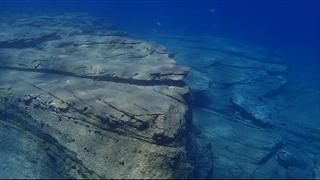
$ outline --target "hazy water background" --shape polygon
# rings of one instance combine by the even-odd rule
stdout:
[[[302,56],[300,61],[315,63],[320,56],[318,52],[320,48],[320,1],[316,0],[207,0],[0,0],[0,11],[13,11],[29,13],[48,12],[59,13],[84,12],[101,17],[127,31],[131,34],[146,34],[155,33],[185,35],[217,35],[249,42],[262,46],[268,46],[276,49],[285,51],[293,57]]]

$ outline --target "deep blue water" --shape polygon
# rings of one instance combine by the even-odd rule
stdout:
[[[240,0],[50,0],[1,0],[1,10],[13,10],[25,12],[86,12],[102,17],[131,33],[149,33],[153,31],[172,34],[205,35],[220,35],[244,40],[263,45],[271,45],[275,47],[280,47],[284,49],[296,49],[317,55],[320,48],[320,1],[316,0]]]

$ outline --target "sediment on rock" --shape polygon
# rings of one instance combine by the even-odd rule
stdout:
[[[189,176],[192,168],[187,159],[185,146],[186,116],[190,110],[185,98],[190,91],[183,80],[189,68],[176,65],[175,60],[169,55],[164,47],[156,44],[130,38],[110,25],[104,23],[97,19],[84,15],[66,15],[60,16],[7,17],[0,26],[2,30],[0,46],[0,103],[1,121],[18,127],[22,130],[21,137],[28,144],[31,138],[39,146],[37,151],[42,152],[44,159],[48,159],[48,163],[59,167],[56,172],[49,168],[43,170],[28,160],[24,161],[34,167],[17,177],[41,178],[40,174],[56,174],[51,177],[70,178],[181,178]],[[30,153],[32,158],[38,155]],[[7,153],[0,151],[3,156]],[[14,171],[18,166],[9,170]],[[0,167],[2,161],[0,157]]]
[[[193,133],[189,139],[190,156],[191,161],[194,162],[195,175],[204,178],[267,178],[314,178],[319,176],[319,169],[315,167],[319,160],[319,136],[318,129],[312,124],[317,124],[317,108],[304,108],[300,103],[303,102],[308,107],[319,99],[319,91],[312,88],[307,88],[310,94],[306,94],[302,89],[315,85],[305,86],[295,93],[288,91],[289,86],[294,90],[301,82],[290,83],[288,67],[282,62],[283,56],[272,50],[249,45],[217,37],[162,36],[158,38],[151,38],[166,45],[171,51],[175,52],[175,56],[179,63],[190,66],[191,75],[186,77],[186,82],[191,88],[191,103],[194,126]],[[303,111],[312,113],[301,113]],[[309,117],[307,122],[305,116]]]

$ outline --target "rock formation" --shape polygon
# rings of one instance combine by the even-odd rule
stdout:
[[[185,133],[189,110],[185,98],[189,90],[182,80],[187,72],[187,68],[176,64],[164,47],[131,38],[111,25],[85,15],[64,15],[62,16],[9,16],[1,18],[0,51],[0,131],[0,167],[7,169],[0,171],[0,177],[5,178],[19,177],[25,178],[181,178],[189,176],[192,170],[186,156],[186,144]]]
[[[189,66],[191,72],[186,76],[186,81],[190,87],[193,101],[191,105],[193,116],[194,130],[190,139],[192,159],[197,177],[206,178],[307,178],[316,177],[317,165],[319,161],[318,151],[319,143],[319,129],[314,126],[319,116],[311,116],[311,111],[301,105],[302,100],[287,100],[286,96],[293,93],[287,91],[289,70],[282,60],[284,57],[278,53],[270,50],[228,40],[223,38],[207,37],[159,36],[159,39],[150,38],[165,45],[170,51],[175,52],[175,56],[178,62]],[[308,94],[315,99],[319,99],[314,89]],[[309,112],[309,116],[299,111],[298,107],[302,108]],[[289,112],[288,102],[295,110]],[[295,89],[301,82],[293,84]],[[302,116],[311,117],[307,121]],[[296,119],[297,115],[302,118]],[[293,96],[300,97],[297,94]]]
[[[99,19],[80,14],[74,15],[70,14],[61,16],[35,16],[7,15],[0,18],[0,178],[185,178],[189,177],[204,178],[309,178],[320,177],[319,132],[318,126],[319,109],[311,110],[308,103],[316,104],[319,100],[319,91],[307,84],[290,80],[288,67],[280,60],[284,58],[277,52],[216,37],[154,36],[149,39],[159,42],[169,48],[170,52],[160,45],[131,38],[125,33]],[[190,67],[177,65],[175,59],[179,63]],[[301,95],[302,89],[308,92]]]

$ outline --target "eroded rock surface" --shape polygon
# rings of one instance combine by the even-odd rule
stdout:
[[[175,52],[175,56],[179,63],[189,65],[192,73],[194,69],[196,73],[187,78],[187,83],[191,86],[193,120],[196,131],[191,137],[191,149],[196,170],[198,177],[207,178],[285,178],[319,178],[319,130],[318,126],[319,112],[319,89],[301,79],[300,83],[296,77],[289,77],[290,73],[286,65],[280,60],[284,58],[280,54],[267,49],[259,48],[221,38],[208,37],[161,36],[157,39],[149,38],[166,45],[170,51]],[[307,71],[300,74],[307,75]]]
[[[27,144],[32,140],[34,150],[26,148],[22,151],[31,151],[29,157],[31,161],[24,160],[30,167],[28,172],[19,174],[15,177],[25,178],[60,177],[91,178],[163,178],[188,177],[191,172],[191,166],[187,163],[184,134],[186,129],[188,109],[184,96],[188,94],[189,90],[182,80],[187,72],[187,68],[175,65],[175,62],[162,46],[130,38],[110,25],[99,20],[85,15],[63,15],[65,16],[11,17],[1,18],[0,49],[0,107],[1,123],[19,127],[19,135],[8,133],[13,142],[12,147],[16,143],[15,139],[19,138]],[[17,160],[12,157],[9,161],[14,161],[13,166],[8,166],[10,172],[18,170],[22,166],[14,166]],[[7,160],[0,158],[0,166],[6,166]],[[0,154],[7,154],[1,146]],[[31,160],[41,155],[42,160]],[[1,177],[10,177],[9,175],[0,173]],[[39,164],[47,164],[39,169]],[[2,147],[7,143],[0,142]]]

